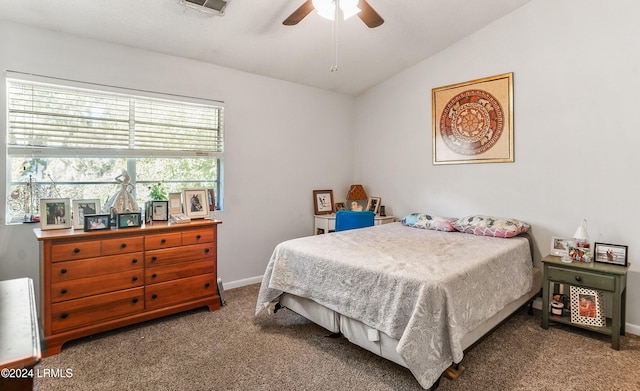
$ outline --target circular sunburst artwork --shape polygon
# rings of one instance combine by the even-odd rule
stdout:
[[[458,154],[467,155],[477,155],[487,151],[497,142],[501,135],[504,127],[504,112],[497,99],[488,92],[481,90],[467,90],[453,97],[445,106],[440,119],[440,132],[443,140],[447,147]]]

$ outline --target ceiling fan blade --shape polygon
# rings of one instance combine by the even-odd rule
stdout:
[[[384,19],[364,0],[360,0],[358,6],[362,10],[358,14],[359,18],[370,28],[374,28],[379,26],[384,23]]]
[[[283,25],[291,26],[292,25],[296,25],[314,9],[312,2],[312,0],[307,0],[287,18],[283,21]]]

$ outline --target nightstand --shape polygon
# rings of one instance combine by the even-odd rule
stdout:
[[[321,234],[333,232],[335,231],[335,214],[327,214],[323,215],[314,215],[314,230],[315,234]],[[374,216],[374,225],[378,225],[390,223],[395,221],[395,216]]]
[[[548,255],[542,259],[543,265],[542,328],[548,329],[550,317],[550,283],[587,288],[605,292],[611,293],[613,305],[611,309],[611,318],[606,318],[606,326],[601,327],[581,324],[571,322],[571,317],[563,312],[563,317],[553,317],[553,321],[594,331],[611,336],[612,348],[618,350],[620,346],[619,337],[625,334],[626,280],[628,267],[595,262],[587,263],[577,262],[565,263],[561,261],[561,257]]]

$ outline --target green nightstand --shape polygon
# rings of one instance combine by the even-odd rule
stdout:
[[[589,263],[574,262],[568,263],[561,262],[561,257],[548,255],[542,259],[543,267],[543,277],[542,286],[543,290],[542,315],[542,328],[548,329],[550,313],[550,283],[554,283],[593,289],[610,293],[613,298],[613,306],[611,310],[611,318],[607,318],[607,325],[602,327],[580,324],[571,322],[571,317],[565,314],[561,317],[554,317],[553,321],[594,331],[611,336],[612,348],[619,350],[620,345],[619,337],[625,334],[626,281],[628,267],[593,262]]]

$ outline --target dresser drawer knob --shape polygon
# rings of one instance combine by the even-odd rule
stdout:
[[[578,282],[581,282],[582,280],[583,279],[579,276],[575,276],[575,280]]]
[[[127,248],[125,247],[127,246],[126,243],[122,243],[120,246],[121,249]]]
[[[131,264],[136,264],[138,260],[135,258],[134,257],[131,261]]]
[[[60,270],[61,275],[62,274],[66,274],[67,273],[67,269],[64,268]]]
[[[197,241],[198,240],[201,239],[201,235],[199,234],[197,235],[196,236]]]
[[[157,276],[156,272],[155,274],[154,272],[151,276],[152,279],[155,279]]]
[[[205,248],[204,251],[204,253],[208,253],[210,251],[209,248]]]
[[[64,295],[65,294],[68,292],[67,289],[61,289],[60,292],[60,294]]]
[[[152,294],[151,297],[151,299],[156,299],[158,297],[157,294]]]
[[[133,298],[132,301],[133,304],[135,304],[140,300],[137,298]]]
[[[204,284],[204,288],[209,288],[210,284],[211,283],[207,282]]]
[[[60,316],[61,319],[66,319],[68,316],[68,314],[66,313],[61,313]]]
[[[74,248],[73,250],[73,254],[74,253],[76,254],[80,252],[80,249],[78,248]]]
[[[161,239],[160,242],[161,244],[165,244],[166,243],[166,239]]]
[[[137,281],[138,277],[137,276],[133,276],[131,280],[133,282]]]
[[[151,262],[153,262],[157,260],[157,257],[156,256],[152,256],[151,258]]]

